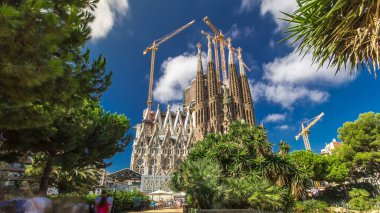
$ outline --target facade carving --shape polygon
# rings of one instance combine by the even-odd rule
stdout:
[[[253,105],[249,85],[248,79],[245,73],[241,55],[241,49],[238,49],[239,68],[240,76],[238,74],[234,60],[233,50],[228,39],[229,58],[228,63],[229,79],[225,81],[229,85],[223,85],[220,78],[220,71],[216,69],[213,58],[211,37],[208,37],[207,69],[205,74],[203,70],[201,51],[201,44],[197,44],[198,52],[198,60],[196,78],[192,81],[190,86],[184,90],[184,105],[182,109],[178,108],[175,112],[171,111],[168,105],[166,112],[161,112],[159,105],[156,110],[149,111],[147,108],[143,113],[143,121],[139,124],[135,126],[136,136],[134,141],[130,168],[142,175],[142,190],[147,192],[159,189],[168,190],[167,182],[163,181],[168,179],[170,174],[178,168],[179,164],[185,160],[188,153],[197,141],[201,140],[209,133],[223,133],[227,131],[230,124],[234,121],[244,121],[252,125],[256,125]]]

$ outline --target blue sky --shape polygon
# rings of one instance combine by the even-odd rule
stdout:
[[[142,55],[143,50],[154,40],[195,19],[195,24],[161,45],[157,53],[154,81],[153,106],[161,105],[161,110],[165,109],[167,104],[175,105],[181,103],[182,91],[196,74],[195,44],[201,42],[206,47],[206,39],[201,35],[200,30],[211,31],[202,20],[204,16],[208,16],[212,22],[228,36],[232,37],[233,47],[242,47],[245,63],[253,70],[247,73],[251,83],[257,122],[265,124],[270,141],[276,145],[281,139],[289,142],[293,150],[304,149],[303,140],[295,141],[294,137],[299,131],[301,122],[314,117],[323,112],[327,115],[311,129],[310,141],[312,149],[319,153],[326,143],[337,137],[337,130],[344,122],[355,120],[360,113],[380,110],[380,96],[375,94],[380,88],[379,81],[365,71],[349,76],[350,70],[344,70],[334,77],[334,69],[323,68],[316,72],[316,66],[311,64],[311,57],[309,53],[301,62],[301,57],[294,51],[295,47],[285,43],[278,43],[284,36],[282,30],[287,24],[276,18],[282,15],[279,11],[290,12],[296,8],[295,0],[196,0],[192,1],[178,0],[100,0],[95,21],[92,25],[92,38],[85,47],[91,49],[94,58],[101,54],[107,58],[107,68],[113,71],[112,85],[104,95],[101,103],[105,110],[124,114],[130,119],[132,126],[142,121],[142,111],[146,106],[150,60],[150,55]],[[115,171],[129,166],[132,144],[124,152],[117,154],[110,161],[114,163],[107,170]]]

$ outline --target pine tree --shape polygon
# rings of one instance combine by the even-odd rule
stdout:
[[[42,126],[51,123],[54,119],[51,114],[55,104],[74,105],[83,97],[91,93],[91,88],[96,88],[96,79],[90,79],[95,76],[102,78],[106,75],[105,81],[111,77],[105,73],[105,59],[101,57],[90,66],[89,61],[89,52],[82,53],[82,49],[91,34],[88,25],[94,18],[89,11],[96,6],[97,0],[56,1],[52,0],[42,0],[24,1],[4,0],[0,6],[0,127],[0,131],[20,129]],[[100,82],[106,86],[110,82]],[[99,89],[105,89],[101,85]]]

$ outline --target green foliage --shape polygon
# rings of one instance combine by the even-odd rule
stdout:
[[[353,189],[349,191],[349,194],[351,198],[360,198],[358,197],[367,198],[371,195],[370,194],[367,190],[363,189],[353,188]]]
[[[94,193],[89,193],[91,194],[87,194],[86,197],[86,203],[90,205],[93,204],[91,205],[95,204],[95,201],[98,195]]]
[[[182,163],[177,171],[173,173],[170,183],[171,188],[176,191],[186,191],[187,195],[192,202],[193,207],[205,209],[211,208],[215,206],[215,202],[218,198],[218,194],[219,180],[221,176],[221,170],[219,165],[214,161],[209,159],[199,160],[201,159],[193,161],[187,160]]]
[[[367,112],[367,113],[361,114],[357,120],[353,122],[346,122],[342,127],[338,129],[338,136],[344,143],[335,153],[347,166],[350,170],[350,174],[354,180],[363,177],[379,178],[375,175],[380,173],[380,113]]]
[[[379,36],[380,14],[380,0],[348,1],[337,0],[339,1],[322,0],[297,0],[299,8],[291,14],[285,14],[289,17],[284,20],[290,22],[292,25],[284,30],[291,35],[283,40],[294,39],[294,42],[299,41],[298,52],[305,54],[311,50],[313,54],[313,62],[317,62],[321,68],[327,62],[329,67],[337,67],[337,72],[342,68],[350,67],[350,70],[358,70],[358,67],[366,64],[369,72],[371,72],[371,65],[375,75],[380,66],[379,61],[380,50],[378,42]]]
[[[4,0],[0,6],[0,60],[0,131],[40,127],[52,123],[56,117],[54,112],[56,105],[70,106],[74,107],[85,98],[99,99],[100,95],[110,84],[111,74],[107,74],[105,68],[106,59],[101,56],[91,64],[89,60],[89,51],[81,52],[85,43],[89,38],[90,32],[89,24],[94,18],[90,11],[95,8],[96,0],[60,1],[45,0],[25,1]]]
[[[295,212],[320,212],[318,213],[325,212],[329,212],[328,209],[328,204],[322,201],[314,200],[316,199],[310,199],[312,200],[307,200],[298,202],[296,203]]]
[[[320,181],[325,180],[331,182],[343,183],[348,177],[349,171],[345,164],[338,157],[334,155],[319,155],[314,153],[310,151],[295,151],[288,155],[291,162],[298,167],[298,169],[302,171],[309,178],[315,181]]]
[[[348,192],[351,199],[349,202],[350,209],[362,211],[371,209],[372,205],[371,204],[370,198],[369,200],[370,193],[366,190],[364,189],[354,188]]]
[[[142,192],[135,190],[133,191],[117,191],[113,193],[114,202],[114,206],[117,206],[118,210],[131,210],[135,201],[137,197],[140,197],[142,201],[142,202],[146,202],[149,200],[149,196],[145,196]]]
[[[71,172],[85,169],[91,167],[101,168],[108,165],[103,160],[110,158],[116,153],[122,151],[129,143],[131,139],[130,135],[124,135],[129,128],[129,121],[124,115],[112,114],[103,110],[96,101],[85,101],[75,108],[57,107],[55,111],[59,116],[52,124],[47,126],[19,131],[8,131],[8,142],[4,147],[8,152],[2,153],[4,158],[21,151],[23,153],[28,151],[34,153],[40,163],[41,189],[46,190],[47,188],[46,182],[54,168],[59,170],[63,173],[68,172],[66,177],[73,177]],[[72,181],[65,181],[64,178],[54,184],[62,186],[62,182],[66,182],[66,187],[61,188],[67,191],[69,185],[79,178],[78,173]],[[72,187],[76,190],[88,188],[86,186],[80,187]],[[82,178],[86,181],[91,180],[88,178]],[[58,176],[53,179],[57,180]],[[78,186],[81,184],[74,184]]]
[[[49,185],[53,186],[57,188],[59,193],[65,194],[74,192],[83,194],[86,193],[98,185],[97,177],[98,177],[99,170],[92,166],[70,168],[65,170],[59,166],[53,166],[51,174],[49,178]],[[42,176],[43,171],[45,167],[45,162],[43,156],[37,154],[33,159],[32,164],[26,168],[25,174],[31,179],[35,182],[39,182]]]
[[[230,127],[228,133],[221,135],[217,135],[213,134],[209,135],[202,141],[197,142],[195,146],[189,154],[187,159],[171,177],[171,188],[177,191],[184,191],[191,195],[195,194],[187,199],[194,207],[207,208],[229,208],[246,207],[272,210],[279,209],[291,209],[292,199],[304,196],[307,178],[286,158],[278,155],[272,151],[272,146],[267,140],[266,131],[261,127],[256,127],[241,123],[233,123]],[[200,166],[205,162],[211,166]]]
[[[362,197],[356,197],[358,198],[353,198],[349,201],[348,205],[349,204],[350,209],[361,211],[363,211],[370,210],[372,206],[370,201],[369,200]]]

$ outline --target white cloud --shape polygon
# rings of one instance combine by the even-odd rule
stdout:
[[[270,122],[277,122],[285,120],[286,116],[286,114],[270,114],[266,116],[263,120],[263,122],[269,123]]]
[[[331,68],[327,68],[327,65],[325,65],[318,70],[318,64],[313,64],[311,52],[307,54],[302,58],[294,49],[292,52],[284,57],[280,58],[276,58],[271,62],[264,65],[264,79],[269,80],[276,84],[285,84],[283,83],[299,85],[320,84],[328,84],[334,86],[342,84],[352,80],[356,77],[349,74],[349,70],[343,70],[335,76],[335,69]]]
[[[264,15],[268,13],[272,15],[274,19],[274,20],[278,26],[277,30],[281,29],[287,25],[287,22],[283,21],[278,18],[284,18],[284,16],[281,12],[291,13],[297,9],[297,1],[295,0],[261,0],[260,11],[261,11],[261,15]]]
[[[290,54],[280,58],[275,58],[273,61],[263,65],[264,70],[263,81],[254,84],[251,90],[255,101],[261,98],[274,103],[280,104],[282,107],[290,109],[298,102],[322,103],[328,100],[330,94],[326,91],[327,88],[336,87],[354,80],[356,76],[349,74],[349,70],[341,70],[335,77],[335,68],[329,68],[325,65],[318,70],[318,65],[312,64],[312,57],[311,53],[306,54],[303,59],[294,49]]]
[[[286,130],[290,128],[288,125],[279,125],[281,126],[277,126],[274,128],[281,130]]]
[[[279,19],[279,18],[283,18],[285,16],[280,12],[285,12],[290,13],[296,10],[297,6],[297,1],[295,0],[241,0],[239,11],[241,13],[247,12],[252,10],[255,5],[259,4],[260,6],[260,13],[261,15],[270,14],[274,19],[278,27],[277,30],[278,30],[286,26],[288,24],[284,21]]]
[[[153,98],[157,101],[161,103],[167,103],[175,101],[182,101],[184,89],[188,87],[191,81],[196,77],[197,63],[198,59],[196,54],[183,53],[185,54],[177,56],[173,58],[169,57],[169,58],[165,60],[161,66],[161,70],[163,71],[162,75],[157,82],[157,83],[153,92]],[[202,53],[203,60],[202,58],[203,63],[205,63],[205,53]],[[203,66],[204,72],[205,70],[205,66]]]
[[[303,101],[308,101],[316,103],[320,103],[324,102],[328,100],[329,95],[326,91],[322,91],[317,89],[310,89],[303,86],[284,85],[280,84],[274,84],[258,83],[254,85],[253,90],[254,95],[257,99],[259,98],[263,98],[268,101],[279,104],[285,108],[291,109],[296,102]]]
[[[92,31],[91,32],[91,36],[93,40],[100,39],[106,37],[107,35],[111,30],[116,20],[120,18],[121,17],[125,16],[129,8],[128,0],[100,0],[97,5],[97,7],[93,13],[95,17],[95,19],[90,25]]]
[[[258,3],[258,0],[241,0],[241,4],[239,9],[239,13],[241,13],[249,11]]]
[[[252,35],[254,31],[254,28],[252,27],[248,27],[248,26],[241,28],[240,29],[236,23],[234,23],[231,27],[226,33],[225,35],[226,37],[230,37],[234,40],[239,38],[242,37],[248,37]]]

